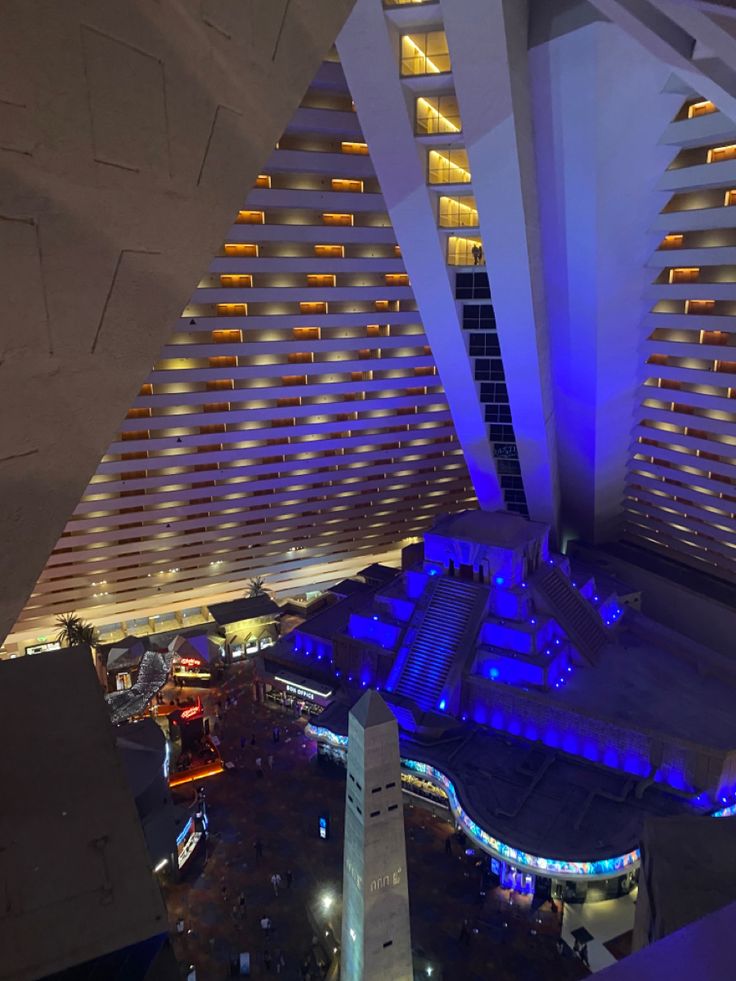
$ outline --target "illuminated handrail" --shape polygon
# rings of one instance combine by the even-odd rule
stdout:
[[[569,878],[593,878],[608,877],[635,868],[640,860],[640,849],[635,849],[623,855],[592,861],[574,861],[546,858],[517,849],[486,832],[469,816],[460,803],[454,784],[441,770],[423,762],[402,758],[401,762],[403,766],[435,782],[447,793],[452,811],[464,831],[484,850],[493,855],[531,872],[552,875],[556,874]],[[348,737],[337,734],[325,727],[308,724],[306,728],[307,735],[316,740],[323,740],[331,745],[347,750]],[[712,813],[711,817],[724,817],[736,814],[736,802]]]

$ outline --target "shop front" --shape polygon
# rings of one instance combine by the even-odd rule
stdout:
[[[319,716],[333,698],[334,690],[330,685],[300,676],[289,671],[281,670],[276,665],[271,673],[266,666],[267,678],[265,689],[265,698],[298,714],[305,714],[311,717]]]

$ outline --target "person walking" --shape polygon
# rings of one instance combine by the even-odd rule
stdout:
[[[273,769],[274,761],[274,757],[273,755],[269,755],[267,759],[269,768],[271,770]]]
[[[258,757],[256,760],[256,772],[257,778],[262,778],[264,774],[262,766],[262,758]]]
[[[479,247],[475,243],[472,247],[471,252],[474,261],[473,263],[476,267],[479,263]]]
[[[482,246],[478,246],[478,263],[476,264],[480,265],[484,264],[484,252]]]
[[[287,870],[286,875],[286,880],[287,888],[291,889],[293,878],[293,874],[291,870]]]
[[[275,896],[278,897],[279,893],[279,880],[280,878],[277,873],[273,873],[270,880],[274,891]]]

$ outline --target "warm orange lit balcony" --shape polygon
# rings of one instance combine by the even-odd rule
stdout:
[[[393,247],[394,256],[400,258],[402,257],[402,253],[400,245],[396,244]]]
[[[247,304],[237,303],[217,303],[216,308],[217,316],[247,316]]]
[[[407,273],[387,273],[384,278],[386,286],[409,286],[409,278]]]
[[[245,210],[239,211],[236,219],[236,223],[241,224],[265,224],[265,216],[263,211]]]
[[[723,162],[729,160],[736,159],[736,144],[731,144],[710,148],[707,153],[707,163]]]
[[[682,248],[684,243],[684,235],[680,233],[671,233],[666,235],[665,235],[660,245],[660,249],[667,249]]]
[[[237,367],[238,363],[238,360],[236,356],[215,356],[208,358],[208,364],[210,368],[215,368],[219,369]]]
[[[699,343],[706,345],[715,345],[719,346],[728,345],[730,334],[725,331],[715,331],[701,330],[699,334]]]
[[[229,288],[251,288],[253,284],[252,275],[248,274],[224,274],[220,276],[220,282],[221,286]]]
[[[292,335],[295,340],[316,340],[320,339],[321,329],[318,327],[294,327],[292,330]]]
[[[234,379],[214,379],[206,382],[206,391],[217,391],[234,390]]]
[[[369,153],[368,145],[364,142],[346,141],[341,141],[341,152],[346,154],[361,155],[368,155]]]
[[[315,256],[323,258],[344,258],[344,245],[320,244],[314,244],[314,252]]]
[[[725,192],[724,199],[724,205],[725,207],[736,205],[736,189],[730,189]]]
[[[211,338],[214,343],[242,343],[243,339],[243,334],[241,330],[237,329],[216,329],[211,332]]]
[[[261,174],[257,176],[254,187],[260,188],[271,189],[271,176],[266,174]]]
[[[362,180],[352,179],[341,179],[333,178],[331,181],[331,186],[333,191],[342,192],[363,192],[364,188],[364,183]]]
[[[315,287],[320,288],[335,287],[336,283],[336,276],[333,274],[307,274],[306,278],[308,287]]]
[[[700,271],[700,267],[677,267],[669,270],[669,283],[672,284],[698,282]]]
[[[245,243],[226,243],[223,247],[225,254],[229,256],[250,257],[258,257],[259,253],[259,247],[257,244]]]
[[[345,213],[323,213],[322,216],[323,224],[327,226],[337,226],[352,227],[354,223],[354,218],[353,214]]]
[[[326,301],[302,301],[299,303],[300,313],[305,314],[328,314],[328,305]]]
[[[712,314],[715,310],[715,300],[694,300],[686,300],[684,306],[686,314],[695,314],[699,315],[706,314]]]
[[[704,100],[692,104],[688,108],[687,114],[690,119],[700,116],[712,113],[717,111],[717,108],[714,103],[708,100]]]

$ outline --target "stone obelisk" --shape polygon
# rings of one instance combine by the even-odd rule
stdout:
[[[341,981],[413,981],[404,824],[397,720],[378,692],[368,690],[349,714],[345,829],[344,846]]]

